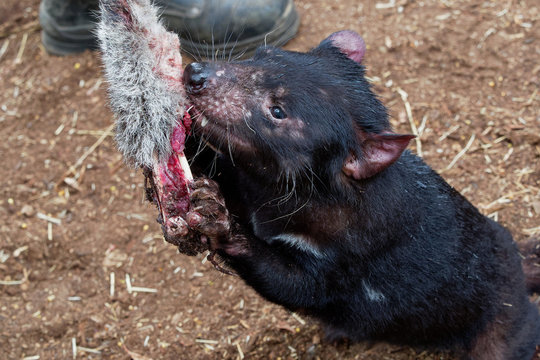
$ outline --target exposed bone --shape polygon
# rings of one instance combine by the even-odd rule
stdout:
[[[193,176],[187,160],[184,154],[179,154],[181,155],[178,155],[182,169],[184,172],[186,179],[190,181],[193,181]]]

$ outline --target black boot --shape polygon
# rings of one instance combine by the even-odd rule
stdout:
[[[292,0],[155,0],[162,9],[162,16],[169,29],[179,34],[183,50],[195,57],[210,57],[216,56],[232,57],[248,55],[261,44],[282,45],[292,38],[297,32],[299,20]],[[58,55],[66,55],[81,52],[87,49],[95,49],[97,45],[93,32],[96,22],[98,0],[41,0],[39,14],[42,27],[42,40],[47,52]]]
[[[45,48],[49,53],[57,55],[67,55],[81,52],[87,49],[93,49],[98,46],[93,33],[97,19],[98,0],[42,0],[39,9],[39,18],[42,29],[42,41]]]
[[[180,35],[182,49],[195,57],[204,57],[208,58],[250,55],[258,46],[265,44],[281,46],[294,37],[298,29],[299,23],[299,18],[292,0],[157,0],[157,4],[163,7],[162,17],[167,27]]]

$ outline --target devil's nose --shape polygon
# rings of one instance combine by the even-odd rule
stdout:
[[[196,94],[202,91],[206,87],[207,81],[210,75],[210,71],[207,65],[203,63],[191,63],[185,68],[183,76],[183,80],[187,91],[192,94]]]

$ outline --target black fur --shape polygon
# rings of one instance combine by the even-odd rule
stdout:
[[[391,131],[385,109],[370,89],[361,64],[348,58],[330,38],[308,53],[298,53],[263,47],[251,60],[225,64],[202,64],[205,80],[204,88],[193,91],[190,87],[190,70],[186,69],[186,86],[198,115],[208,117],[208,126],[200,127],[201,117],[195,123],[195,141],[202,137],[220,152],[216,165],[212,160],[213,153],[199,155],[197,165],[203,170],[210,162],[231,216],[231,231],[211,239],[212,244],[227,264],[264,297],[293,311],[300,311],[321,320],[331,334],[357,340],[378,340],[456,350],[465,359],[530,359],[540,341],[540,319],[537,309],[529,302],[517,247],[508,231],[482,214],[415,155],[405,151],[398,160],[379,173],[366,179],[353,179],[342,171],[349,155],[364,159],[366,150],[366,137]],[[301,121],[300,130],[270,118],[265,111],[267,104],[280,107],[287,116],[284,121]],[[243,112],[210,109],[214,99],[224,97],[223,92],[236,94],[228,106],[243,106]],[[279,238],[284,234],[295,234],[297,243]]]

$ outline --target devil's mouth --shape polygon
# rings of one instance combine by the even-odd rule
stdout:
[[[232,147],[237,151],[253,151],[254,149],[250,141],[239,135],[238,135],[234,125],[231,124],[228,119],[221,119],[205,114],[205,111],[193,104],[188,107],[188,111],[193,121],[194,133],[202,138],[209,147],[216,152],[221,153],[225,151],[230,152]]]

